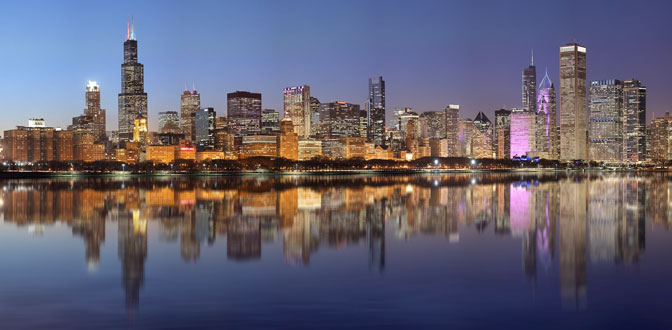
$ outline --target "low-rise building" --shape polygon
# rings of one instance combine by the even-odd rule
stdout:
[[[151,162],[158,163],[168,164],[174,161],[176,152],[175,151],[176,147],[171,145],[151,145],[147,146],[146,155],[146,160]]]

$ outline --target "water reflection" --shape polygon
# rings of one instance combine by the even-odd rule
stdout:
[[[561,302],[568,308],[585,308],[587,304],[587,263],[621,263],[627,265],[636,264],[646,249],[645,217],[669,229],[672,200],[670,179],[663,175],[636,175],[502,174],[493,173],[476,175],[354,176],[271,176],[128,178],[109,178],[30,180],[15,180],[2,182],[2,212],[4,220],[20,226],[39,225],[49,230],[49,225],[60,221],[71,227],[73,234],[84,239],[86,266],[93,271],[100,265],[101,246],[105,241],[107,224],[117,222],[117,253],[121,264],[127,309],[138,309],[148,253],[148,222],[157,222],[159,241],[179,244],[181,259],[187,263],[197,263],[203,247],[225,241],[227,259],[236,262],[259,262],[266,242],[281,242],[283,262],[290,265],[306,266],[319,248],[337,249],[356,244],[366,246],[370,271],[384,272],[386,265],[386,239],[412,240],[421,235],[440,235],[453,244],[460,243],[460,227],[473,227],[480,233],[492,232],[499,237],[513,237],[521,240],[521,273],[532,282],[537,281],[538,273],[550,273],[557,264]]]

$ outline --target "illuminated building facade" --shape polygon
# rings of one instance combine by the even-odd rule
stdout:
[[[242,144],[240,152],[240,157],[241,159],[253,157],[277,157],[277,142],[278,138],[274,135],[247,135],[242,137]]]
[[[621,161],[622,135],[621,125],[622,105],[622,83],[618,80],[602,80],[590,82],[589,95],[590,124],[589,131],[589,156],[591,160],[616,163]]]
[[[385,119],[385,113],[386,109],[385,102],[385,82],[381,76],[377,76],[369,79],[369,96],[367,120],[368,130],[367,135],[362,135],[362,137],[366,137],[377,145],[384,145]]]
[[[191,141],[195,141],[195,114],[197,110],[201,108],[200,99],[200,94],[196,90],[192,89],[191,91],[185,90],[181,96],[180,115],[180,126],[181,130],[184,135],[186,140]]]
[[[168,164],[175,160],[175,146],[169,145],[152,145],[148,146],[147,145],[146,156],[147,161],[158,163]]]
[[[536,114],[533,112],[527,112],[520,108],[515,108],[511,110],[510,123],[510,157],[527,155],[533,151],[536,146]]]
[[[102,141],[106,139],[106,110],[101,108],[100,88],[95,81],[88,81],[86,88],[85,98],[86,100],[86,107],[84,110],[84,115],[90,117],[93,124],[92,132],[96,137],[96,141]]]
[[[298,144],[299,138],[295,130],[296,127],[289,118],[284,118],[280,123],[280,129],[281,133],[278,137],[278,157],[296,161],[299,157],[298,152]]]
[[[214,148],[215,144],[215,129],[216,113],[214,108],[204,108],[196,111],[195,116],[195,144],[201,149],[210,149]]]
[[[144,150],[145,146],[148,144],[149,140],[148,127],[147,118],[142,116],[138,116],[134,121],[133,132],[133,141],[139,143],[140,148]]]
[[[626,162],[639,162],[645,160],[646,154],[645,146],[646,132],[646,87],[642,85],[641,81],[634,79],[630,79],[622,82],[623,86],[623,96],[622,129],[623,138],[622,159]]]
[[[422,126],[422,136],[428,138],[435,138],[442,139],[446,137],[446,126],[445,113],[442,111],[425,111],[420,115],[421,119],[424,119]]]
[[[262,133],[267,134],[271,133],[279,129],[279,114],[277,110],[271,109],[264,109],[262,112],[261,125],[261,129]]]
[[[166,111],[164,112],[159,112],[158,123],[159,123],[158,128],[158,133],[168,133],[177,134],[181,133],[180,124],[180,120],[178,112],[174,111]]]
[[[510,157],[510,133],[511,115],[511,111],[503,109],[495,110],[495,122],[494,139],[496,144],[495,149],[496,158],[501,159],[505,159]]]
[[[298,139],[298,160],[301,161],[309,160],[318,157],[322,157],[322,141],[313,139]]]
[[[310,94],[310,88],[307,84],[302,86],[284,88],[283,92],[284,98],[284,118],[290,119],[294,126],[294,131],[300,138],[309,137],[311,134],[311,117]]]
[[[586,97],[586,48],[574,43],[571,43],[564,46],[560,47],[560,160],[587,160]]]
[[[493,137],[493,126],[491,122],[483,112],[479,112],[473,122],[475,128],[472,138],[472,157],[477,158],[493,158],[493,145],[492,141]]]
[[[460,154],[460,147],[458,138],[459,122],[459,105],[450,104],[444,108],[444,112],[446,135],[448,146],[448,157],[458,157]]]
[[[249,135],[259,133],[261,128],[262,100],[262,95],[259,93],[254,93],[243,91],[238,91],[227,94],[227,115],[229,122],[229,131],[237,136]]]
[[[468,119],[464,119],[459,121],[458,130],[458,141],[457,145],[459,149],[459,157],[472,157],[472,140],[474,132],[476,128],[472,120]]]
[[[324,103],[320,105],[319,127],[320,135],[323,137],[358,137],[360,134],[359,126],[360,110],[360,106],[356,104],[352,104],[341,101],[338,102]]]
[[[672,116],[668,113],[667,113],[661,118],[656,118],[651,121],[650,126],[650,133],[649,137],[650,143],[650,156],[651,160],[657,163],[665,162],[670,160],[670,136],[671,138],[670,130],[672,127]]]
[[[119,141],[128,141],[133,139],[134,131],[134,124],[137,117],[147,118],[147,95],[144,91],[144,69],[142,64],[138,62],[138,47],[134,32],[134,26],[132,21],[127,29],[126,40],[124,43],[124,62],[121,66],[121,92],[118,96],[118,103]]]
[[[557,127],[556,96],[555,88],[546,71],[544,77],[538,86],[537,97],[536,138],[536,145],[535,152],[538,157],[549,159],[558,159],[557,153],[558,147]]]

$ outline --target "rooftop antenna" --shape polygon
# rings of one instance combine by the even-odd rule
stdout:
[[[184,90],[187,91],[188,91],[188,86],[186,82],[185,81]]]
[[[131,40],[135,40],[134,27],[134,21],[132,16],[131,18],[131,34],[130,36]]]
[[[195,92],[196,91],[195,86],[195,81],[192,80],[192,91]]]
[[[534,52],[532,48],[531,53],[531,66],[534,66]]]

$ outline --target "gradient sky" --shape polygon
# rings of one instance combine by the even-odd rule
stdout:
[[[117,95],[120,90],[120,71],[127,17],[134,16],[139,47],[139,61],[145,65],[145,89],[148,94],[150,129],[156,129],[158,111],[179,110],[180,95],[186,83],[195,82],[204,106],[214,107],[219,116],[226,113],[226,93],[238,90],[261,92],[263,107],[282,110],[282,88],[307,83],[312,94],[323,102],[339,100],[363,104],[368,96],[368,77],[381,74],[386,81],[388,122],[394,107],[409,106],[417,111],[438,110],[450,103],[461,104],[461,118],[473,118],[479,110],[493,119],[496,108],[521,106],[521,69],[529,64],[530,50],[534,49],[539,81],[546,66],[553,81],[558,81],[558,47],[573,40],[587,47],[588,80],[640,78],[648,88],[648,118],[669,111],[672,104],[669,79],[672,68],[672,22],[669,18],[672,2],[657,1],[296,1],[272,1],[45,1],[41,2],[19,1],[4,2],[0,8],[0,37],[3,41],[1,92],[1,130],[27,124],[28,118],[43,117],[49,126],[66,126],[83,111],[86,80],[96,80],[101,87],[103,107],[107,109],[107,130],[117,129]]]

